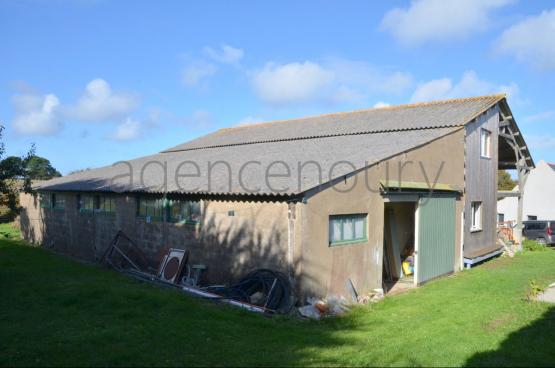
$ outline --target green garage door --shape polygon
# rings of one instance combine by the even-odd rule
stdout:
[[[418,204],[419,207],[418,212],[419,216],[418,223],[418,250],[416,258],[417,262],[417,283],[421,283],[434,278],[454,271],[455,239],[455,228],[456,224],[455,215],[455,197],[421,197]]]

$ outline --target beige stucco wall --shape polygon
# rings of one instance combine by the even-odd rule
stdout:
[[[430,182],[434,180],[439,171],[438,183],[450,184],[460,189],[464,189],[464,128],[453,133],[423,146],[401,154],[371,167],[337,183],[335,187],[314,193],[303,206],[301,260],[302,289],[304,295],[348,295],[347,283],[350,278],[358,292],[363,293],[382,287],[383,232],[384,222],[384,199],[378,191],[380,180],[385,180],[388,176],[392,180],[399,180],[398,169],[400,164],[402,168],[401,181],[427,182],[420,165],[424,168]],[[328,241],[328,223],[330,215],[364,213],[368,214],[368,241],[358,244],[330,247]],[[459,269],[460,259],[460,232],[461,217],[464,201],[462,197],[456,201],[456,244],[451,245],[455,248],[455,269]],[[349,192],[341,193],[337,190],[345,191],[350,188]],[[440,171],[441,162],[445,163]]]

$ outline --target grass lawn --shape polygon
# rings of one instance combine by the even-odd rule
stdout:
[[[31,247],[17,239],[17,233],[0,224],[0,232],[11,232],[11,237],[0,236],[0,365],[63,365],[67,366],[86,365],[249,365],[253,366],[284,365],[342,365],[481,366],[502,365],[555,366],[555,309],[553,305],[524,301],[531,279],[542,285],[555,281],[555,251],[530,251],[513,258],[499,258],[474,269],[432,282],[406,294],[390,297],[378,304],[358,307],[348,316],[316,322],[283,317],[270,318],[193,298],[173,291],[139,283],[113,271],[82,264],[38,248]]]

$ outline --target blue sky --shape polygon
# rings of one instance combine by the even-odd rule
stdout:
[[[429,100],[504,92],[536,160],[555,161],[555,1],[467,0],[433,0],[380,2],[358,1],[281,1],[272,3],[257,1],[150,2],[142,1],[50,1],[0,1],[0,122],[6,127],[4,138],[8,154],[23,154],[32,142],[37,144],[37,154],[48,158],[63,173],[154,153],[222,127],[322,113]]]

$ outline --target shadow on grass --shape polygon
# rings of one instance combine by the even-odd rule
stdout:
[[[514,332],[510,333],[497,350],[478,353],[467,360],[465,365],[469,367],[482,366],[555,366],[555,306],[548,309],[541,317],[529,325]]]
[[[331,350],[345,344],[355,344],[349,337],[335,333],[346,328],[357,329],[348,318],[318,323],[282,317],[270,318],[187,296],[178,292],[140,283],[123,275],[91,265],[80,264],[42,249],[26,246],[21,242],[0,239],[0,350],[0,366],[80,365],[169,366],[219,366],[223,365],[244,366],[339,365],[338,357],[318,354],[323,350]]]

